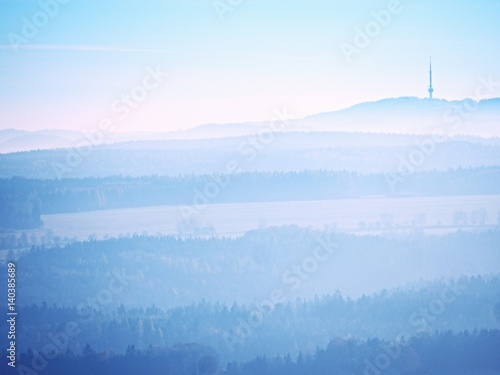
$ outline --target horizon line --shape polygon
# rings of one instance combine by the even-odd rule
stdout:
[[[461,102],[466,100],[470,100],[478,103],[487,100],[500,100],[500,96],[498,97],[486,98],[478,100],[468,97],[461,99],[450,100],[446,99],[425,97],[409,96],[403,96],[399,97],[391,97],[383,98],[371,101],[359,102],[350,106],[335,110],[313,113],[300,117],[291,117],[286,120],[302,120],[310,117],[347,110],[359,105],[374,103],[386,100],[396,99],[416,99],[424,101],[443,101],[451,103],[454,102]],[[214,125],[242,124],[268,121],[268,119],[263,119],[261,120],[243,120],[223,122],[216,122],[216,121],[200,123],[190,127],[172,130],[167,132],[149,131],[139,131],[115,132],[114,134],[146,133],[156,134],[163,133],[172,133],[193,130],[201,126]],[[60,128],[48,128],[33,130],[28,130],[20,128],[10,127],[11,128],[0,129],[0,132],[11,130],[33,133],[47,131],[55,131],[82,132],[81,130],[77,130]]]

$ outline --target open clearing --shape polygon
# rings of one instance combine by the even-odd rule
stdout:
[[[42,218],[46,227],[52,229],[55,236],[81,239],[111,237],[122,235],[141,234],[184,234],[236,236],[257,228],[295,224],[302,227],[321,228],[329,227],[344,231],[361,233],[410,228],[419,228],[428,232],[442,232],[461,228],[484,227],[498,224],[498,217],[500,210],[500,195],[485,195],[481,196],[413,197],[399,198],[370,198],[315,201],[215,204],[203,207],[183,206],[158,206],[63,214],[44,215]]]

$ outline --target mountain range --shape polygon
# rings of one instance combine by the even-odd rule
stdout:
[[[286,132],[344,132],[406,134],[444,134],[448,136],[463,135],[487,138],[500,136],[500,98],[487,99],[478,101],[471,99],[452,101],[440,99],[424,99],[413,97],[401,97],[384,99],[372,102],[361,103],[345,109],[317,114],[298,119],[291,119],[275,127]],[[105,133],[101,143],[109,144],[134,141],[181,140],[236,137],[272,131],[271,121],[215,124],[205,124],[186,130],[167,132],[149,132]],[[79,142],[86,137],[84,132],[68,130],[45,130],[31,131],[12,129],[0,130],[0,153],[4,153],[42,149],[49,149],[77,147]]]

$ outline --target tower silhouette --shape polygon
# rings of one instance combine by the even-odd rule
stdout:
[[[428,90],[429,94],[429,99],[432,99],[433,92],[434,90],[432,84],[432,64],[431,59],[430,57],[429,74],[429,86]]]

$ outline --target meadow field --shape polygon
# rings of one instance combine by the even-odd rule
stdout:
[[[490,226],[498,224],[500,209],[500,195],[481,195],[479,196],[454,196],[386,198],[341,199],[337,200],[219,204],[200,206],[157,206],[63,214],[43,215],[44,229],[50,229],[54,236],[79,240],[137,234],[193,235],[239,236],[250,230],[271,226],[294,225],[319,229],[326,228],[357,233],[376,232],[409,228],[438,233],[452,230]]]

